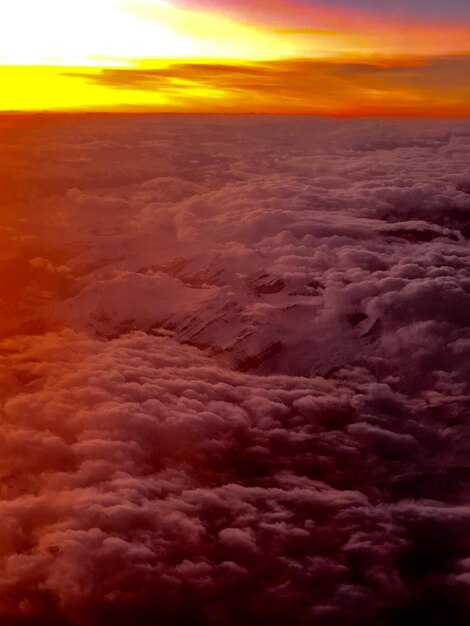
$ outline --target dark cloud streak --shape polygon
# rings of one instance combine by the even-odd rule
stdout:
[[[126,90],[158,91],[172,94],[175,111],[185,102],[191,102],[193,110],[234,112],[259,111],[357,115],[380,113],[391,115],[470,115],[470,90],[464,78],[470,69],[470,58],[467,54],[438,57],[379,58],[365,61],[315,60],[303,59],[242,64],[192,63],[174,63],[166,67],[148,68],[105,68],[98,72],[66,72],[66,76],[87,81],[123,92],[124,103]],[[215,99],[210,90],[216,90],[225,96],[221,100]],[[207,94],[191,91],[195,89],[209,90]]]

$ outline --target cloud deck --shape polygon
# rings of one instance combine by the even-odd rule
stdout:
[[[463,122],[404,122],[261,118],[38,116],[2,121],[2,173],[11,183],[2,190],[2,212],[0,387],[2,391],[0,538],[0,614],[3,625],[84,625],[131,624],[359,626],[468,623],[469,546],[468,453],[470,266],[470,126]]]

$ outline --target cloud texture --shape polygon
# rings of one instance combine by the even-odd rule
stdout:
[[[61,73],[70,86],[85,85],[89,88],[106,88],[111,93],[118,94],[121,108],[156,111],[188,111],[248,113],[312,114],[351,116],[423,116],[468,117],[470,97],[468,83],[461,78],[469,72],[470,55],[464,52],[422,54],[409,51],[407,56],[385,53],[381,55],[359,58],[342,57],[337,51],[326,58],[296,58],[270,61],[221,63],[217,62],[161,63],[148,61],[145,67],[109,68],[84,70],[70,69]],[[334,34],[320,34],[323,38],[334,39]],[[286,29],[284,36],[292,36],[292,30]],[[135,100],[136,96],[148,99],[140,102]],[[164,100],[155,100],[155,93]],[[425,38],[428,42],[431,36],[427,34]],[[300,29],[296,37],[303,35]],[[396,31],[392,33],[396,43]]]
[[[0,619],[7,626],[203,625],[394,626],[468,624],[468,587],[470,579],[469,431],[470,207],[470,129],[467,123],[345,122],[312,119],[168,117],[48,118],[3,121],[4,214],[2,218],[0,384],[2,400],[0,439]]]

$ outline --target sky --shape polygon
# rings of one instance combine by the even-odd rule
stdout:
[[[467,0],[378,0],[332,0],[328,2],[307,0],[123,0],[17,0],[0,3],[0,79],[3,85],[0,110],[109,110],[228,113],[314,113],[340,115],[407,115],[470,116],[470,90],[465,79],[470,69],[470,6]]]

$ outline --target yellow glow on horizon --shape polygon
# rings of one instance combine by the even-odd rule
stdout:
[[[436,31],[429,26],[383,24],[378,30],[361,23],[356,31],[338,23],[338,29],[300,28],[275,28],[245,20],[238,22],[219,13],[192,9],[190,4],[171,0],[0,0],[0,111],[109,111],[228,112],[294,112],[343,114],[371,110],[398,112],[437,110],[450,110],[467,115],[470,108],[469,88],[461,79],[470,61],[446,61],[441,49],[469,40],[467,26]],[[425,69],[434,62],[434,71]]]
[[[191,62],[173,61],[154,61],[152,67],[98,68],[94,67],[0,66],[0,81],[2,85],[0,111],[23,112],[39,111],[88,112],[110,111],[118,112],[219,113],[262,113],[344,115],[443,116],[470,117],[469,89],[463,85],[444,92],[439,86],[448,73],[448,68],[435,69],[443,75],[435,75],[436,85],[428,84],[424,76],[412,85],[388,77],[387,69],[391,64],[376,65],[377,73],[363,72],[354,63],[330,62],[318,62],[309,68],[308,61],[303,69],[296,61],[261,63],[233,63],[222,61],[212,63],[202,60]],[[397,72],[403,67],[407,78],[406,64],[396,65]]]
[[[0,66],[0,81],[2,85],[2,93],[0,103],[0,111],[77,111],[124,110],[147,109],[169,111],[187,111],[187,101],[200,100],[204,102],[219,101],[226,96],[226,91],[213,87],[204,87],[189,78],[172,80],[172,87],[164,90],[154,90],[130,89],[123,91],[94,83],[85,77],[80,76],[81,71],[88,77],[99,74],[102,69],[88,66],[81,67],[27,66]]]

